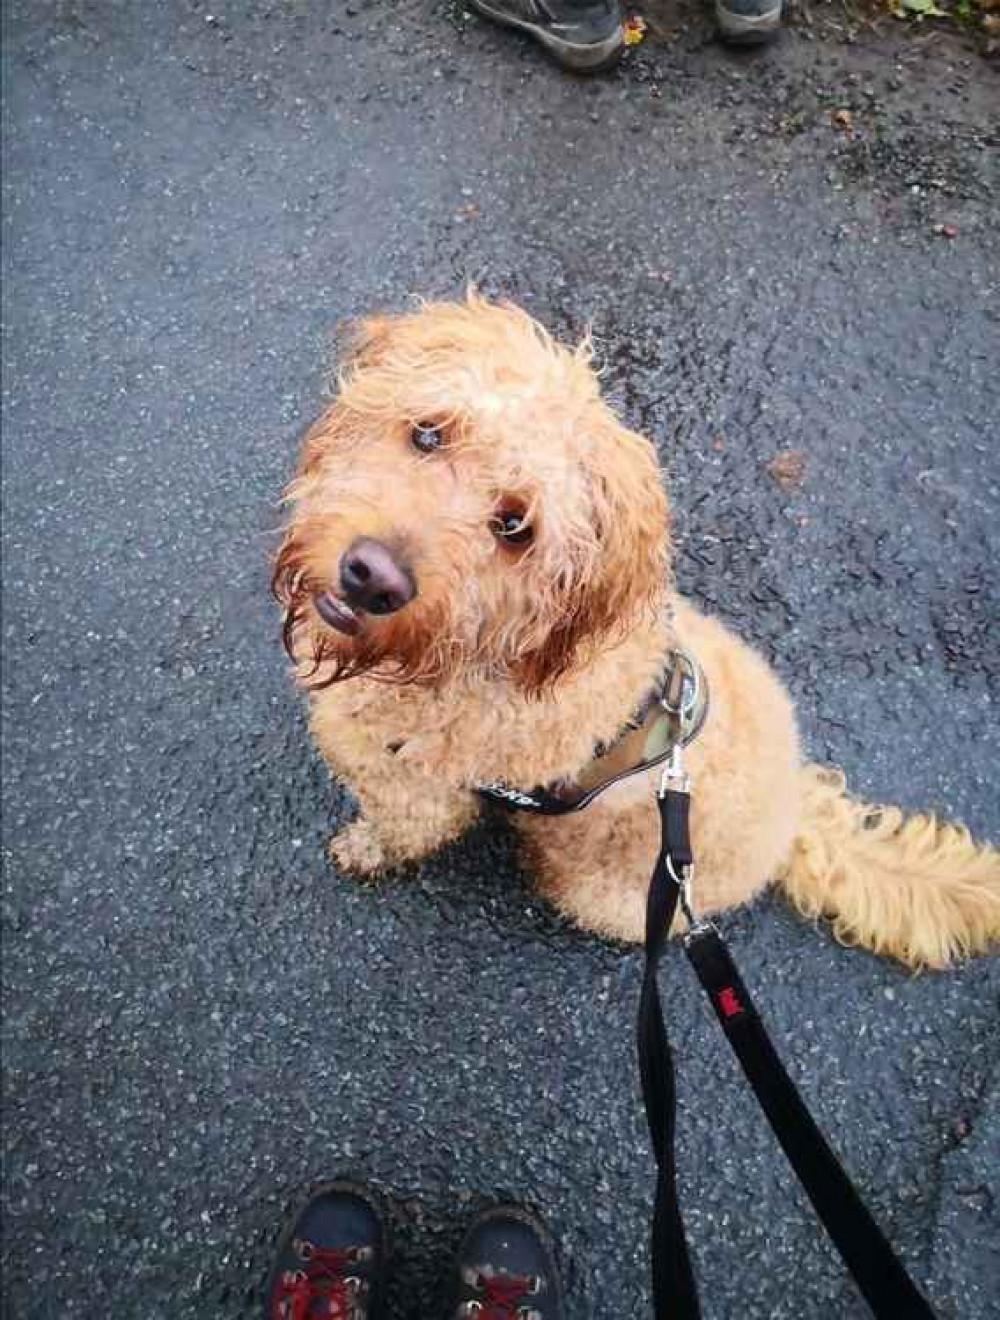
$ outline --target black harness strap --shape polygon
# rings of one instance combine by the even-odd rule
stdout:
[[[684,947],[767,1118],[826,1229],[878,1320],[934,1320],[934,1313],[893,1252],[814,1121],[778,1057],[719,932],[708,922],[696,922],[684,939]],[[639,1013],[639,1049],[644,1098],[658,1170],[653,1237],[653,1285],[656,1320],[697,1318],[699,1309],[677,1201],[674,1154],[675,1106],[674,1069],[656,988],[656,968],[682,891],[680,883],[692,861],[687,825],[688,792],[665,788],[658,797],[664,839],[651,882],[647,909],[646,962]]]

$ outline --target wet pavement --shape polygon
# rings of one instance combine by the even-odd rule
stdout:
[[[765,650],[795,693],[810,752],[844,765],[854,786],[874,798],[938,807],[998,841],[997,610],[1000,262],[995,71],[947,38],[865,37],[851,47],[803,27],[757,58],[726,56],[692,15],[672,40],[650,39],[619,73],[585,83],[563,75],[523,42],[440,3],[14,3],[5,12],[4,79],[4,1289],[11,1316],[232,1317],[254,1314],[280,1217],[309,1182],[341,1173],[374,1179],[395,1204],[399,1253],[394,1317],[443,1316],[437,1284],[469,1213],[498,1197],[530,1202],[549,1219],[559,1243],[574,1318],[649,1315],[646,1236],[653,1177],[632,1052],[640,954],[573,931],[534,898],[502,822],[491,822],[417,871],[366,889],[338,877],[324,858],[330,828],[351,809],[310,748],[266,589],[278,498],[302,427],[320,404],[334,327],[345,317],[476,283],[522,302],[562,335],[593,328],[608,387],[626,419],[658,441],[677,509],[681,585]],[[837,943],[769,897],[721,923],[795,1078],[880,1220],[943,1316],[980,1320],[998,1314],[997,960],[922,979]],[[680,1177],[707,1317],[852,1317],[866,1314],[745,1091],[678,955],[662,975],[681,1070]],[[649,6],[669,37],[676,11]]]

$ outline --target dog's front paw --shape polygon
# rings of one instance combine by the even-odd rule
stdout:
[[[372,877],[386,868],[386,858],[383,847],[372,825],[367,820],[357,820],[343,829],[331,840],[329,848],[330,856],[340,869],[359,876]]]

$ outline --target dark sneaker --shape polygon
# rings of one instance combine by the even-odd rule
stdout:
[[[456,1260],[456,1278],[449,1320],[565,1320],[561,1283],[550,1238],[542,1223],[523,1209],[501,1206],[486,1211],[474,1220],[463,1241]]]
[[[472,8],[494,21],[525,31],[533,37],[565,68],[578,72],[593,72],[610,67],[620,58],[624,43],[621,16],[618,0],[469,0]]]
[[[285,1233],[278,1248],[267,1295],[264,1320],[305,1320],[309,1317],[335,1317],[339,1320],[382,1320],[389,1245],[388,1230],[377,1202],[365,1188],[344,1182],[336,1182],[317,1189]]]
[[[721,38],[729,44],[754,45],[768,41],[776,35],[781,25],[782,0],[715,0],[716,18]]]

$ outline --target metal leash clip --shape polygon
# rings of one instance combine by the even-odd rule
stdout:
[[[701,670],[689,653],[679,647],[672,651],[672,663],[666,674],[659,702],[667,717],[671,750],[661,775],[658,793],[661,798],[668,789],[684,792],[690,792],[690,780],[683,766],[683,747],[690,739],[701,696]]]
[[[685,940],[695,933],[699,933],[709,924],[694,915],[692,904],[692,892],[694,872],[694,864],[682,867],[680,875],[675,871],[671,857],[668,854],[665,860],[667,869],[678,890],[678,902],[684,916],[689,924],[689,930],[685,936]]]
[[[700,668],[689,653],[682,648],[674,648],[672,655],[674,662],[666,674],[663,689],[660,695],[660,703],[668,715],[677,717],[681,725],[679,736],[683,737],[691,723],[701,697],[701,685],[702,681]]]
[[[691,781],[683,762],[683,747],[697,734],[696,717],[702,697],[700,668],[686,651],[678,648],[673,651],[673,662],[666,675],[659,702],[668,719],[670,752],[660,776],[658,795],[661,801],[670,793],[690,795]],[[692,906],[693,862],[675,865],[669,848],[665,854],[665,863],[669,874],[677,888],[679,906],[692,929],[699,925]],[[683,829],[684,851],[689,854],[687,840],[687,813],[685,808]]]
[[[690,793],[690,778],[683,766],[683,750],[678,731],[669,756],[661,773],[658,791],[658,796],[662,798],[668,790]]]

